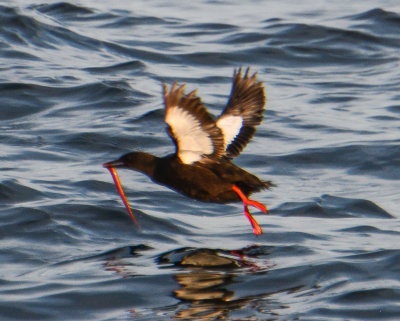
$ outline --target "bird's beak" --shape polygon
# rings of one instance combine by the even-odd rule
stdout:
[[[103,167],[108,168],[115,167],[113,168],[123,167],[124,165],[124,163],[123,162],[119,160],[115,160],[115,161],[108,162],[103,164]]]
[[[131,209],[128,201],[125,195],[116,170],[115,167],[121,166],[122,162],[118,161],[112,161],[114,162],[110,162],[103,164],[103,167],[107,168],[111,174],[115,184],[118,192],[125,206],[134,222],[139,226],[141,226],[140,225],[134,216],[134,215]]]

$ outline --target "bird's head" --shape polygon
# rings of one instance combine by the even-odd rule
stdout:
[[[128,168],[145,172],[146,171],[142,169],[151,165],[153,162],[155,158],[153,155],[147,153],[141,152],[131,152],[120,157],[119,159],[109,162],[103,164],[103,167],[108,168]]]

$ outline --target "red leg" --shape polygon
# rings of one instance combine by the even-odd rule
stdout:
[[[267,208],[262,204],[256,201],[248,199],[239,188],[235,185],[233,185],[232,188],[239,196],[242,199],[244,207],[244,214],[248,219],[249,220],[251,225],[252,225],[253,231],[254,234],[258,235],[263,233],[261,228],[257,222],[253,217],[249,211],[248,206],[248,205],[253,206],[265,213],[267,213]]]
[[[247,205],[244,205],[244,213],[247,218],[252,226],[253,232],[255,235],[259,235],[263,233],[262,229],[259,225],[258,223],[253,217],[250,213],[248,208]]]

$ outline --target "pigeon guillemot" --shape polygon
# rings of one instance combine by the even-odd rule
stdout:
[[[215,122],[194,91],[184,94],[185,85],[179,86],[175,82],[169,91],[166,84],[162,85],[165,109],[165,119],[167,132],[175,144],[175,153],[161,158],[144,152],[131,152],[114,161],[108,162],[103,165],[111,173],[120,195],[133,220],[138,223],[130,208],[119,181],[115,168],[125,168],[135,170],[143,173],[150,177],[152,181],[170,188],[184,195],[197,200],[206,202],[225,203],[242,201],[244,206],[244,213],[252,225],[254,234],[262,234],[262,229],[249,212],[248,205],[254,206],[266,214],[268,209],[261,203],[248,199],[249,194],[270,188],[273,184],[269,181],[263,181],[231,162],[232,158],[238,156],[254,135],[256,126],[262,122],[263,118],[265,99],[263,83],[257,81],[257,73],[250,76],[248,67],[244,75],[241,68],[234,71],[232,90],[226,107]]]

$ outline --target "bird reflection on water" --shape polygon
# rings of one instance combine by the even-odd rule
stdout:
[[[228,287],[235,283],[235,278],[245,273],[266,273],[274,266],[266,262],[259,261],[256,254],[258,245],[254,245],[243,249],[232,251],[216,249],[198,248],[180,248],[161,254],[155,259],[159,269],[175,270],[173,277],[179,287],[170,294],[181,302],[174,309],[174,319],[194,319],[198,320],[223,319],[229,317],[230,313],[241,309],[254,301],[255,297],[243,298],[235,298],[235,292]],[[135,246],[124,250],[122,255],[116,255],[105,264],[106,269],[117,273],[125,278],[137,276],[134,265],[127,263],[128,256],[141,257],[140,252],[150,250],[145,246]],[[140,312],[136,310],[130,312],[136,317],[140,317]],[[265,294],[262,299],[265,300]]]

